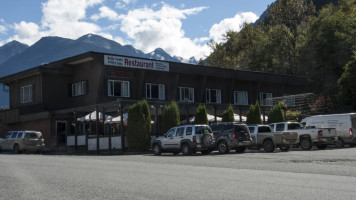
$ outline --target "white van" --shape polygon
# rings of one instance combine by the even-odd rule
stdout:
[[[336,144],[337,147],[342,147],[345,145],[343,144],[348,144],[353,147],[356,146],[356,113],[347,113],[345,114],[340,114],[320,115],[307,117],[302,120],[301,123],[307,126],[311,126],[317,128],[336,128],[338,137],[338,141]]]

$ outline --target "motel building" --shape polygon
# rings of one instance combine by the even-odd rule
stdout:
[[[227,69],[131,57],[94,52],[88,52],[43,65],[0,78],[0,82],[9,88],[10,107],[0,111],[0,136],[10,130],[37,130],[42,132],[45,140],[46,148],[53,149],[64,148],[68,150],[91,152],[107,151],[112,152],[125,150],[125,125],[127,121],[127,113],[130,106],[140,100],[146,99],[150,107],[152,123],[152,135],[161,135],[160,126],[161,115],[165,105],[175,101],[179,107],[182,123],[191,123],[191,118],[200,104],[205,104],[208,113],[214,117],[212,121],[216,121],[231,103],[237,116],[237,121],[242,121],[242,116],[246,116],[250,104],[255,104],[257,99],[260,103],[262,112],[266,116],[273,103],[272,98],[306,93],[308,81],[306,77],[281,75],[248,71]],[[293,107],[293,98],[288,101]]]

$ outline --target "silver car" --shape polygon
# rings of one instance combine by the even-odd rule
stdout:
[[[29,151],[38,152],[42,151],[45,147],[44,140],[41,132],[37,131],[32,131],[25,130],[21,131],[10,131],[6,133],[0,142],[0,151],[3,150],[7,150],[12,151],[17,154],[23,151]]]
[[[165,135],[157,138],[152,142],[152,150],[155,155],[159,155],[163,152],[171,152],[175,154],[181,152],[185,155],[190,155],[200,150],[202,154],[209,154],[213,150],[214,144],[214,136],[212,131],[209,126],[205,125],[182,125],[184,126],[179,126],[171,128]]]

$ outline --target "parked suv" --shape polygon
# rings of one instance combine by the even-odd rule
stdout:
[[[185,155],[190,155],[200,150],[202,154],[209,154],[214,146],[214,136],[209,126],[205,125],[182,125],[184,126],[179,126],[171,128],[165,135],[157,138],[153,140],[152,145],[152,150],[155,155],[159,155],[163,152],[173,152],[175,155],[181,152]]]
[[[229,122],[231,123],[215,123],[210,125],[216,139],[215,148],[217,148],[220,153],[228,153],[231,149],[235,149],[237,153],[241,153],[245,152],[247,146],[251,145],[252,141],[250,133],[248,128],[246,124],[241,124],[235,123]]]
[[[6,133],[0,142],[0,151],[3,150],[11,150],[16,154],[21,152],[22,151],[32,151],[39,152],[43,150],[45,146],[43,137],[41,133],[42,132],[34,131],[29,131],[25,130],[23,131],[10,131]]]

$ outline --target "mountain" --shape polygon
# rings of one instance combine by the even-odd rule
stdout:
[[[162,49],[158,48],[150,53],[146,54],[141,51],[136,49],[130,45],[123,46],[115,41],[107,39],[97,35],[91,34],[87,34],[75,40],[58,37],[44,37],[34,44],[21,52],[16,54],[2,63],[0,65],[0,77],[8,75],[51,62],[69,57],[90,51],[123,55],[128,56],[162,60],[177,62],[181,62],[185,59],[178,59],[178,57],[172,57]],[[190,61],[194,62],[195,58]],[[197,64],[196,62],[191,64]]]
[[[28,45],[26,45],[14,40],[14,41],[8,43],[0,47],[0,64],[4,62],[8,59],[15,55],[20,53],[24,51],[24,50],[28,48]]]

